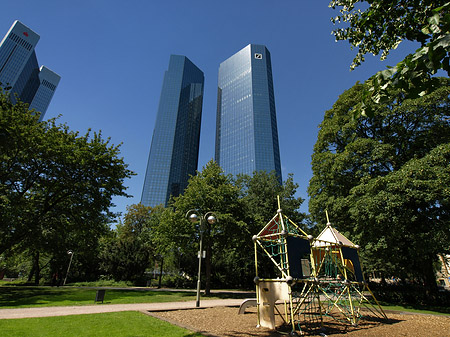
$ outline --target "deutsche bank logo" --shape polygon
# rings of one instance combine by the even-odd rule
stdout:
[[[262,54],[258,53],[255,53],[254,55],[255,59],[262,59]]]

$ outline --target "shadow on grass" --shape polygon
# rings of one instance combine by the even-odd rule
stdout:
[[[95,290],[83,291],[70,289],[58,288],[36,287],[22,286],[6,287],[0,287],[0,307],[16,307],[37,306],[60,305],[75,305],[95,299]]]
[[[98,288],[81,288],[21,286],[0,286],[0,307],[20,307],[53,306],[86,305],[91,305],[96,303],[94,302]],[[162,302],[188,301],[195,299],[195,291],[169,291],[150,289],[107,289],[104,299],[105,304],[151,303]],[[202,299],[217,298],[221,299],[254,297],[253,293],[245,293],[239,292],[225,291],[223,292],[213,293],[209,296],[202,295]]]

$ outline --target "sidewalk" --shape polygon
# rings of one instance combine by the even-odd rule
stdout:
[[[37,317],[64,316],[70,315],[89,314],[126,311],[162,311],[182,309],[195,309],[196,301],[187,301],[185,302],[148,303],[128,304],[101,304],[82,306],[71,306],[49,307],[26,308],[8,309],[0,309],[0,319],[13,319]],[[240,306],[244,299],[221,299],[219,300],[201,300],[200,304],[200,308],[216,307],[221,306]]]

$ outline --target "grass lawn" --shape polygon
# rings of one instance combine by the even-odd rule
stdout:
[[[139,312],[130,312],[111,313],[40,318],[32,318],[0,320],[0,327],[1,335],[6,337],[23,336],[32,336],[36,337],[51,336],[79,337],[80,336],[98,337],[111,336],[118,337],[127,336],[158,337],[162,336],[169,337],[198,337],[203,335],[170,324]]]
[[[0,286],[0,308],[42,307],[53,306],[93,305],[97,289],[87,288],[61,287],[45,287],[23,286]],[[104,300],[105,304],[151,303],[184,301],[195,300],[195,291],[189,292],[176,292],[162,291],[123,289],[107,289]],[[201,296],[205,299],[229,298],[230,294],[214,294],[214,296],[207,297]]]
[[[450,307],[435,307],[415,306],[407,305],[403,306],[391,304],[381,303],[381,307],[385,310],[391,310],[408,312],[415,313],[429,314],[446,315],[450,315]]]

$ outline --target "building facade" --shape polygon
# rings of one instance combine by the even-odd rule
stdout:
[[[282,179],[274,94],[270,53],[266,47],[262,45],[250,44],[220,64],[218,80],[218,95],[216,129],[215,160],[221,166],[225,173],[251,175],[256,171],[264,171],[268,172],[275,171],[281,184]]]
[[[35,52],[35,48],[40,38],[40,36],[19,21],[15,21],[8,32],[0,43],[0,85],[2,89],[9,92],[11,101],[15,102],[17,96],[22,102],[29,103],[29,108],[41,112],[40,121],[43,118],[60,80],[60,76],[44,66],[39,67]]]
[[[187,186],[189,176],[196,174],[198,159],[202,109],[204,80],[204,73],[190,61],[187,57],[179,55],[171,55],[168,69],[165,73],[150,150],[141,201],[146,206],[166,205],[171,195],[176,196],[182,193]]]

